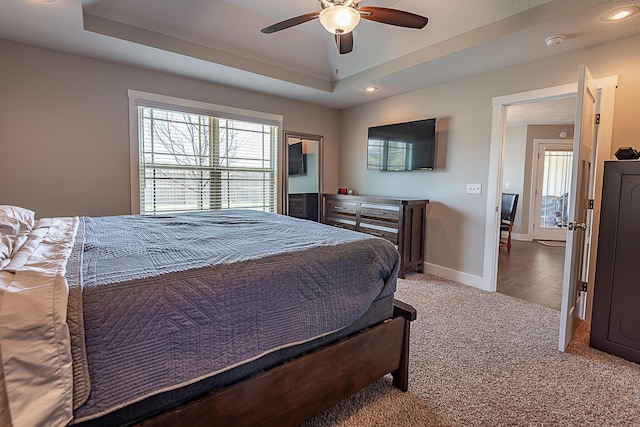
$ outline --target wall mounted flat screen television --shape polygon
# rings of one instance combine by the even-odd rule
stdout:
[[[307,174],[306,160],[306,156],[303,151],[303,143],[302,141],[289,145],[288,150],[288,176],[302,176]]]
[[[368,128],[368,169],[375,170],[389,171],[434,170],[436,155],[436,118],[372,127]]]

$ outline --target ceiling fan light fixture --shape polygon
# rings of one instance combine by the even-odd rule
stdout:
[[[320,13],[319,19],[324,28],[329,32],[333,34],[345,34],[351,32],[358,24],[360,20],[360,13],[352,7],[341,5],[336,5],[324,8]]]

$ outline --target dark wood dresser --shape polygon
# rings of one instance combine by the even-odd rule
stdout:
[[[404,278],[407,272],[423,272],[425,257],[426,221],[428,200],[405,200],[377,197],[324,194],[322,221],[327,224],[343,228],[362,232],[384,238],[395,244],[400,255],[401,261],[399,272],[399,277]]]
[[[288,215],[298,218],[307,219],[318,222],[319,220],[319,193],[293,193],[288,195]]]
[[[640,317],[639,313],[640,301],[640,161],[605,161],[603,188],[592,316],[590,342],[590,346],[640,364]]]

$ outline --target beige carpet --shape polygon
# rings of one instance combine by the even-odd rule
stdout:
[[[588,324],[581,324],[566,354],[557,351],[559,311],[519,300],[497,293],[489,293],[427,275],[413,275],[398,283],[397,298],[413,305],[418,310],[418,319],[411,324],[410,391],[404,394],[391,386],[389,376],[382,379],[333,408],[309,421],[306,426],[640,426],[640,366],[595,350],[588,347]]]

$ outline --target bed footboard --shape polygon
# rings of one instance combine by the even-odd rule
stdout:
[[[404,392],[408,391],[408,374],[409,358],[410,336],[410,322],[417,318],[417,313],[414,307],[399,300],[394,300],[394,318],[402,317],[405,321],[403,335],[401,359],[399,368],[392,372],[394,386],[395,386]]]
[[[290,361],[240,382],[142,422],[138,426],[210,426],[213,422],[216,426],[263,425],[296,426],[370,384],[387,373],[392,373],[394,385],[403,391],[408,390],[408,374],[410,322],[416,318],[416,311],[411,305],[395,300],[393,318],[379,325],[364,330],[350,337]]]

